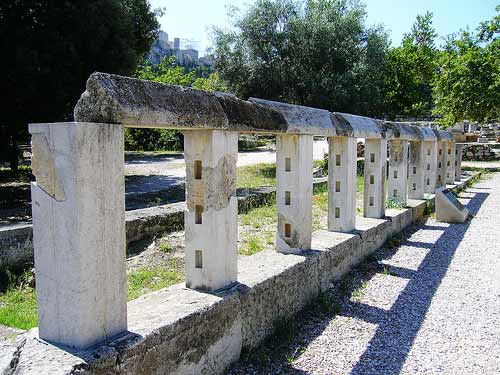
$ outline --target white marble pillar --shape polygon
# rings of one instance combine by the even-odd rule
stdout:
[[[438,188],[446,185],[446,158],[447,160],[446,154],[447,142],[445,141],[438,141],[438,148],[437,163],[436,184],[436,188]]]
[[[282,253],[300,253],[304,250],[310,249],[312,233],[312,197],[313,181],[312,177],[313,155],[313,137],[309,135],[276,135],[276,174],[277,182],[276,199],[277,215],[276,250]]]
[[[371,218],[383,218],[385,215],[385,186],[386,174],[387,152],[387,140],[383,139],[367,138],[365,141],[365,154],[364,177],[364,216]]]
[[[127,290],[125,233],[124,174],[124,149],[123,130],[122,125],[83,123],[30,124],[29,130],[32,135],[32,169],[37,181],[31,184],[33,222],[33,241],[36,275],[36,283],[39,335],[41,339],[75,348],[84,348],[107,340],[127,330]]]
[[[456,144],[455,153],[455,181],[461,181],[462,169],[463,148],[463,144]]]
[[[408,180],[408,141],[396,139],[389,142],[389,165],[388,188],[388,199],[400,202],[404,207],[407,202]]]
[[[186,166],[186,202],[187,210],[185,214],[185,258],[186,286],[190,288],[211,291],[215,291],[229,286],[235,283],[237,279],[237,245],[238,215],[236,192],[236,167],[238,152],[238,133],[215,130],[192,130],[184,132],[184,154]]]
[[[437,177],[438,161],[438,141],[425,141],[424,144],[424,192],[429,194],[433,194],[435,193]]]
[[[357,164],[357,138],[349,137],[328,137],[329,147],[328,180],[328,227],[330,231],[348,232],[355,229],[356,205],[356,186]]]
[[[449,184],[454,184],[455,178],[455,142],[447,142],[447,149],[446,170],[446,183]]]
[[[408,180],[408,197],[411,199],[423,199],[425,191],[425,170],[426,166],[425,159],[425,145],[423,141],[411,141],[409,145],[409,163]]]

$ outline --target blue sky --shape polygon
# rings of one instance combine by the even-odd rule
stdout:
[[[361,0],[366,4],[368,24],[382,24],[389,30],[393,45],[399,45],[403,34],[409,30],[417,14],[422,14],[429,10],[434,13],[434,25],[438,34],[443,36],[463,29],[468,26],[473,29],[482,21],[491,18],[495,13],[495,6],[500,3],[500,0],[365,0]],[[207,48],[210,44],[208,33],[212,25],[221,26],[226,26],[228,20],[226,16],[226,5],[235,5],[241,8],[254,2],[251,0],[150,0],[151,5],[155,8],[160,7],[166,7],[166,13],[160,20],[163,30],[167,31],[171,40],[175,37],[187,38],[200,41],[202,49]]]

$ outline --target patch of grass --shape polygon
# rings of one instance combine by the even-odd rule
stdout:
[[[0,324],[21,329],[29,329],[35,327],[37,323],[36,294],[33,285],[33,275],[29,269],[19,274],[4,269],[1,273],[4,284],[2,290],[6,291],[0,297]]]
[[[156,266],[158,267],[148,267],[134,271],[128,274],[128,301],[135,299],[144,294],[174,285],[184,280],[184,276],[176,262],[172,261],[172,267],[167,268]]]
[[[11,168],[0,167],[0,182],[7,181],[26,181],[24,182],[30,181],[30,177],[32,173],[31,165],[19,165],[17,172],[13,171]]]
[[[276,186],[276,165],[273,163],[262,163],[254,165],[237,168],[237,188],[253,188],[261,186]]]
[[[261,228],[265,224],[270,224],[276,222],[276,207],[274,199],[270,204],[249,210],[246,214],[241,215],[241,221],[243,225],[249,225],[256,229]]]
[[[386,208],[401,209],[403,208],[403,204],[399,198],[388,198],[386,201]]]
[[[166,253],[168,253],[172,251],[173,249],[169,242],[165,240],[159,244],[159,246],[160,250]]]
[[[252,255],[263,250],[264,250],[264,246],[263,246],[261,238],[258,237],[254,234],[250,234],[244,237],[244,246],[240,249],[239,253],[243,255],[248,255],[246,256]]]

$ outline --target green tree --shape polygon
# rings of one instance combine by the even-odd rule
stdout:
[[[439,72],[434,83],[434,96],[436,103],[435,114],[442,116],[441,122],[445,125],[450,126],[460,121],[466,120],[478,122],[486,122],[500,118],[500,39],[495,35],[498,31],[490,34],[485,38],[481,27],[477,36],[467,32],[462,32],[458,38],[449,38],[439,61]]]
[[[72,119],[72,108],[85,88],[85,83],[91,72],[100,71],[128,75],[134,72],[138,63],[149,50],[159,27],[155,11],[151,9],[147,0],[85,0],[66,1],[30,0],[14,0],[0,2],[0,32],[2,36],[1,49],[5,57],[2,61],[2,92],[8,94],[3,97],[2,120],[7,136],[2,136],[0,150],[11,148],[11,164],[14,169],[17,165],[16,144],[20,139],[27,138],[27,124],[31,122],[61,121]]]
[[[387,115],[392,118],[398,115],[407,116],[429,116],[434,105],[432,94],[432,83],[436,74],[438,53],[435,43],[437,35],[432,25],[432,13],[428,12],[424,15],[418,15],[413,25],[410,33],[404,35],[401,46],[393,48],[388,53],[384,72],[387,109]]]
[[[178,65],[174,57],[164,57],[159,64],[153,65],[146,60],[143,65],[139,66],[135,74],[137,78],[159,82],[165,84],[188,86],[198,89],[209,91],[227,91],[227,89],[217,73],[212,73],[207,78],[196,76],[204,72],[195,68],[190,70],[185,67]],[[125,128],[125,146],[127,150],[140,150],[147,151],[168,150],[181,151],[183,148],[183,137],[182,132],[176,130],[156,129]]]
[[[297,2],[290,0],[257,0],[243,15],[233,9],[229,13],[233,26],[232,30],[214,29],[214,50],[215,66],[223,79],[228,82],[230,90],[245,98],[252,96],[341,111],[375,115],[382,112],[383,94],[381,87],[383,80],[379,72],[389,45],[387,35],[381,27],[367,28],[365,24],[365,9],[357,0],[310,0]]]

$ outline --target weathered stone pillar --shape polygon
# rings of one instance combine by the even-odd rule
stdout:
[[[185,258],[186,286],[189,288],[213,291],[229,286],[237,281],[237,233],[238,225],[237,216],[236,179],[236,167],[238,152],[238,133],[215,130],[193,130],[184,132],[184,154],[186,166],[186,200],[187,210],[185,214]]]
[[[436,188],[438,188],[446,185],[446,164],[447,156],[446,158],[447,141],[438,141],[438,146],[437,165],[436,184]]]
[[[123,130],[122,125],[83,123],[30,124],[29,130],[32,135],[32,166],[36,181],[31,184],[33,222],[33,241],[36,275],[36,285],[39,333],[41,339],[76,348],[84,348],[104,341],[127,330],[127,280],[126,275],[124,181],[124,149]]]
[[[449,184],[454,184],[455,178],[455,142],[447,142],[447,148],[446,169],[446,183]]]
[[[424,170],[424,192],[429,194],[433,194],[435,193],[437,177],[438,161],[438,141],[424,141],[424,153],[425,157]]]
[[[312,193],[313,183],[312,176],[313,154],[313,137],[309,135],[276,135],[276,174],[277,182],[276,199],[277,215],[276,250],[282,253],[299,253],[303,250],[310,249],[312,233]]]
[[[412,199],[423,199],[425,191],[425,170],[426,166],[425,159],[425,145],[423,141],[411,141],[409,145],[409,172],[408,197]]]
[[[381,218],[385,216],[385,186],[386,174],[387,152],[387,140],[383,139],[367,138],[365,141],[365,154],[364,177],[364,216],[371,218]]]
[[[357,163],[357,138],[349,137],[328,137],[329,147],[328,180],[328,227],[330,231],[349,232],[355,228],[356,206],[356,185]]]
[[[462,169],[461,164],[462,166],[463,150],[463,144],[456,144],[455,153],[455,181],[461,181]]]
[[[388,198],[400,202],[404,207],[407,203],[408,175],[408,141],[404,140],[394,139],[389,142],[389,167],[388,190]]]

